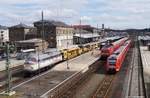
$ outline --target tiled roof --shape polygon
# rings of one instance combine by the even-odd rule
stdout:
[[[20,23],[20,24],[10,27],[11,28],[31,28],[31,26],[27,26],[26,24]]]
[[[68,25],[63,22],[59,21],[49,20],[43,20],[44,25],[50,25],[54,26],[67,27]],[[36,25],[37,24],[42,24],[42,20],[38,21],[33,23]]]

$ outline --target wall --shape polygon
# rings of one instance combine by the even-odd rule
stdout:
[[[26,39],[25,38],[25,33],[24,28],[16,28],[18,29],[14,28],[9,28],[9,37],[10,41],[18,41]]]
[[[73,45],[73,37],[74,29],[73,28],[65,27],[56,27],[56,34],[57,32],[56,36],[57,46],[59,48],[66,48],[67,46],[68,43],[68,46],[71,45]]]
[[[9,41],[9,33],[8,29],[5,30],[1,29],[0,32],[0,42],[4,42]]]

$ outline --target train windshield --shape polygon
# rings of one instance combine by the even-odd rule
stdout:
[[[25,63],[28,64],[32,64],[37,63],[37,62],[36,58],[32,58],[32,56],[30,59],[30,57],[26,59]]]
[[[16,57],[18,60],[27,59],[27,58],[30,54],[35,53],[35,49],[28,49],[26,50],[22,50],[19,52],[18,52]]]
[[[116,59],[110,59],[108,60],[109,64],[110,65],[115,65],[116,61]]]

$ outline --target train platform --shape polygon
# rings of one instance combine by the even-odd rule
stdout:
[[[24,64],[25,60],[18,60],[14,58],[11,58],[10,61],[10,68],[13,68]],[[1,61],[0,62],[0,72],[5,70],[6,68],[6,62],[7,61],[3,60]]]
[[[30,79],[19,84],[14,85],[12,89],[13,90],[17,93],[12,97],[17,98],[48,98],[47,95],[48,94],[57,87],[64,83],[68,80],[72,78],[77,74],[86,72],[87,69],[88,71],[88,67],[97,61],[98,61],[99,57],[99,50],[95,50],[88,52],[70,60],[63,62],[59,64],[58,64],[50,70],[46,72],[36,76]],[[4,98],[6,97],[0,96],[0,98]],[[67,65],[68,63],[69,68],[68,70]]]
[[[150,56],[150,51],[148,51],[148,47],[146,46],[140,46],[141,58],[142,59],[143,71],[144,77],[145,87],[147,91],[147,98],[149,98],[150,96],[150,58],[149,60]]]
[[[93,50],[95,51],[91,51],[90,53],[85,53],[85,54],[69,60],[70,61],[67,61],[57,65],[57,66],[52,69],[52,70],[57,71],[81,71],[79,70],[86,68],[84,67],[89,67],[86,65],[91,65],[91,64],[99,59],[99,52],[100,54],[99,50]],[[68,65],[69,69],[67,67]]]

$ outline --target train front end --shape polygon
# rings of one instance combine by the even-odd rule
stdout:
[[[101,58],[103,59],[107,59],[107,57],[109,57],[113,52],[114,51],[112,46],[107,46],[109,47],[103,47],[101,50]]]
[[[116,55],[111,55],[111,56],[107,58],[106,71],[109,73],[115,73],[116,71],[116,64],[117,60]]]
[[[35,71],[36,68],[34,68],[38,66],[38,62],[36,58],[29,58],[25,61],[24,66],[24,71],[27,72],[31,72]]]

